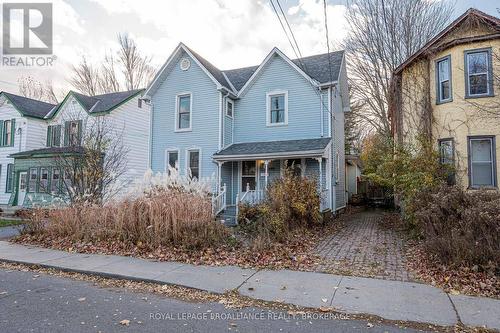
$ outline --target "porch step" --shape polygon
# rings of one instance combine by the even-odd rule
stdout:
[[[236,212],[236,207],[234,206],[227,206],[226,209],[217,216],[217,220],[221,221],[224,225],[229,226],[235,226],[237,225]]]
[[[0,209],[2,210],[1,215],[2,216],[6,216],[10,217],[15,216],[15,213],[19,210],[24,208],[21,206],[14,206],[4,205],[0,205]]]

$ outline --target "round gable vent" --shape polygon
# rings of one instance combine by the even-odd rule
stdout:
[[[180,62],[180,66],[181,70],[185,71],[189,69],[190,65],[190,60],[187,58],[182,58]]]

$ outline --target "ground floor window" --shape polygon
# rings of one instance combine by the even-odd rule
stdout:
[[[38,169],[36,168],[30,168],[29,171],[29,177],[28,188],[28,192],[36,192],[38,176]]]
[[[242,164],[241,186],[242,192],[244,192],[248,190],[255,190],[256,188],[256,162],[254,161],[243,161]]]
[[[454,167],[454,142],[453,138],[448,138],[444,139],[440,139],[438,142],[439,148],[439,153],[440,163],[444,166],[448,166],[449,168],[447,175],[447,181],[449,185],[455,184],[455,174],[453,169]]]
[[[199,173],[200,169],[200,152],[197,150],[191,150],[189,151],[188,152],[188,169],[190,170],[191,176],[194,180],[194,178],[199,179],[200,175]]]
[[[60,170],[57,168],[53,168],[52,171],[50,188],[50,192],[53,193],[59,193],[60,191]]]
[[[8,193],[12,192],[13,188],[14,172],[14,164],[8,164],[7,166],[6,185],[6,192]]]
[[[496,185],[495,137],[491,136],[478,136],[476,137],[469,137],[468,144],[469,166],[469,183],[471,188],[488,187],[495,187]]]
[[[179,154],[177,150],[173,150],[171,151],[167,151],[167,170],[166,170],[168,173],[168,167],[177,169],[178,171],[179,159]]]

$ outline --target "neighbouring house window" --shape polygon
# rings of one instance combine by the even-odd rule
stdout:
[[[452,100],[451,75],[451,59],[449,55],[445,58],[437,61],[436,65],[437,75],[437,102],[440,103],[450,101]]]
[[[233,117],[233,113],[234,103],[233,101],[228,99],[226,105],[226,114],[227,116],[232,118]]]
[[[483,49],[479,50],[468,51],[465,53],[466,97],[490,96],[493,95],[493,87],[492,82],[493,82],[491,70],[491,49]]]
[[[61,185],[63,194],[64,193],[68,193],[68,189],[71,189],[72,185],[71,174],[65,171],[63,171],[62,174],[62,185]]]
[[[38,169],[36,168],[30,168],[29,171],[29,177],[28,188],[28,192],[36,192],[38,176]]]
[[[8,164],[7,166],[6,185],[6,192],[9,193],[13,191],[14,169],[14,164]]]
[[[49,187],[48,189],[49,181],[49,170],[46,168],[41,168],[40,171],[40,177],[39,192],[49,192]]]
[[[52,171],[50,187],[50,192],[53,193],[59,193],[60,191],[60,169],[56,168],[53,168]]]
[[[449,166],[449,170],[447,170],[447,181],[449,185],[455,184],[455,173],[453,169],[454,167],[454,143],[453,139],[449,138],[450,139],[442,139],[438,140],[439,148],[440,163],[445,166]]]
[[[495,139],[492,137],[470,137],[468,146],[469,162],[469,177],[470,187],[474,188],[485,187],[496,187],[496,172],[495,149]]]
[[[268,93],[267,96],[268,100],[267,102],[268,106],[267,123],[268,126],[278,125],[282,125],[287,124],[287,120],[288,94],[287,92],[278,92],[274,93]]]
[[[46,143],[47,147],[59,147],[61,143],[61,125],[51,125],[47,127],[47,136]]]
[[[243,161],[242,164],[242,173],[241,177],[242,181],[241,187],[243,193],[244,192],[248,190],[255,190],[256,188],[256,162],[254,161]]]
[[[193,178],[199,179],[200,175],[199,173],[200,169],[200,155],[199,151],[195,150],[191,150],[193,151],[188,151],[188,167],[190,171],[192,179]]]
[[[169,167],[174,168],[178,170],[179,166],[179,154],[177,150],[173,150],[175,151],[167,151],[167,162]],[[168,169],[167,170],[168,172]]]
[[[1,146],[13,146],[14,142],[15,124],[15,119],[11,119],[13,120],[7,120],[3,121],[2,130]]]
[[[191,128],[191,94],[186,94],[182,95],[177,95],[177,130],[187,130]]]

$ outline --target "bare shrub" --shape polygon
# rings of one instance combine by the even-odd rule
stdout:
[[[317,181],[311,178],[295,176],[291,168],[287,168],[284,172],[284,176],[271,184],[268,189],[266,198],[264,202],[256,206],[246,205],[240,205],[240,212],[239,221],[247,231],[255,235],[254,239],[260,243],[268,243],[272,240],[283,241],[291,231],[316,225],[321,221],[321,216],[319,212],[320,206],[320,197],[318,192]]]
[[[421,231],[427,250],[444,264],[452,264],[456,266],[477,266],[484,270],[495,269],[499,274],[500,264],[500,195],[497,191],[483,190],[468,192],[457,186],[441,186],[441,187],[420,192],[413,200],[413,206],[415,221]]]

